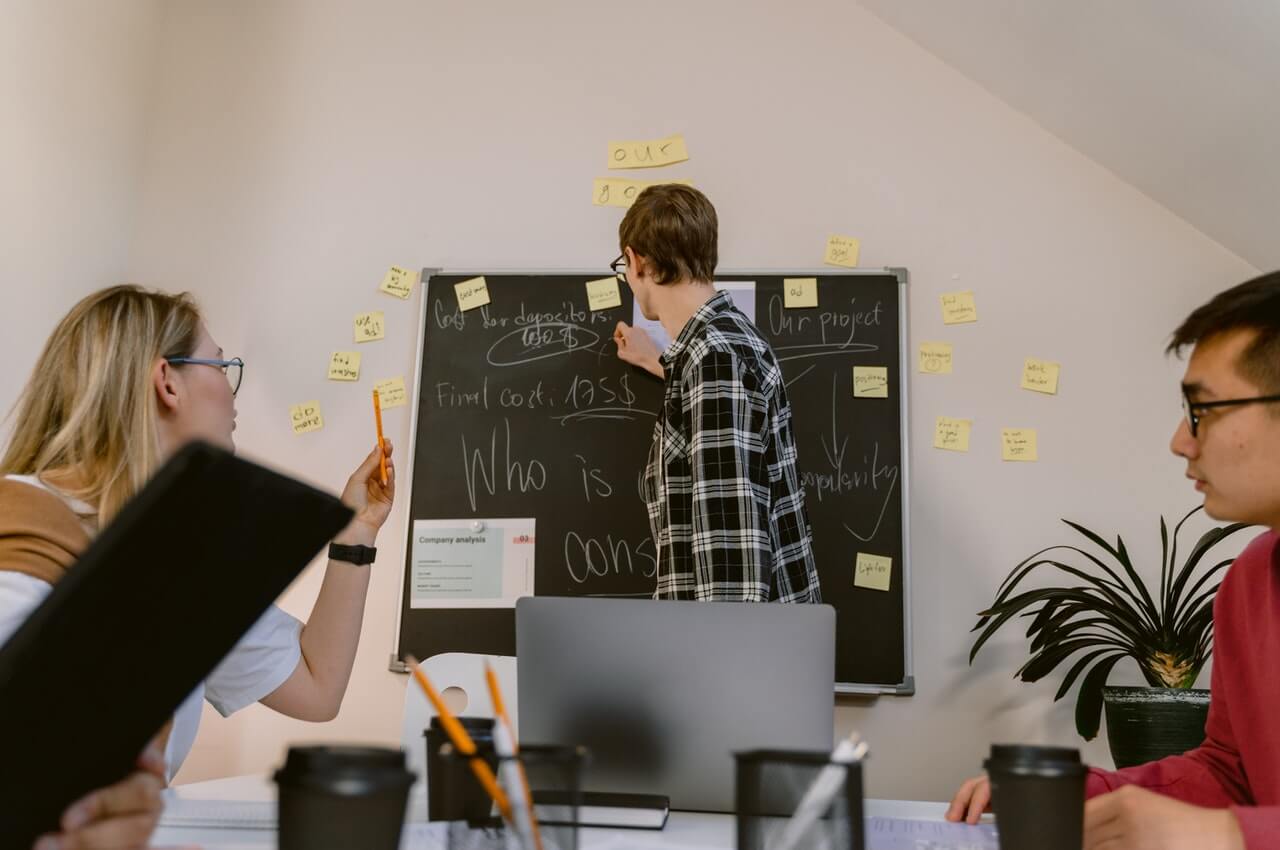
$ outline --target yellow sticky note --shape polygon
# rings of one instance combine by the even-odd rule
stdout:
[[[354,341],[360,343],[384,339],[385,333],[385,317],[383,311],[374,311],[357,314],[354,321]]]
[[[969,452],[969,446],[972,421],[967,419],[956,419],[939,416],[936,420],[934,444],[935,448],[945,450],[961,452]]]
[[[892,558],[880,556],[859,552],[856,557],[854,586],[882,591],[889,591],[891,586],[892,566]]]
[[[1025,358],[1021,388],[1047,394],[1057,394],[1060,364],[1056,362],[1039,360],[1034,358]]]
[[[587,282],[585,285],[589,308],[592,312],[600,310],[620,306],[621,302],[617,277],[609,277]]]
[[[593,205],[629,208],[644,189],[654,185],[670,184],[693,185],[692,180],[685,179],[658,181],[646,181],[617,178],[595,178],[593,182]]]
[[[853,268],[857,268],[860,243],[858,239],[852,237],[837,235],[831,235],[828,239],[824,256],[824,264]]]
[[[374,389],[379,395],[380,404],[383,409],[404,406],[407,402],[407,394],[403,377],[395,377],[375,382]]]
[[[340,381],[358,381],[359,375],[361,356],[359,352],[336,351],[332,353],[328,371],[328,379]]]
[[[290,406],[290,414],[292,429],[295,434],[301,434],[319,430],[323,427],[323,421],[318,400]]]
[[[952,344],[940,342],[927,342],[921,344],[919,350],[919,372],[933,374],[952,374]]]
[[[1037,451],[1037,433],[1035,429],[1007,429],[1002,429],[1002,460],[1010,461],[1034,462],[1038,460]]]
[[[887,367],[853,366],[854,397],[859,398],[889,398]]]
[[[679,134],[655,140],[626,141],[610,142],[608,146],[608,169],[628,169],[658,167],[688,160],[689,156],[683,136]]]
[[[786,309],[818,307],[817,278],[785,278],[784,283],[784,305]]]
[[[378,290],[402,299],[407,299],[411,296],[415,275],[407,269],[392,265],[382,280]]]
[[[455,291],[460,309],[464,312],[490,303],[490,298],[485,277],[477,277],[455,284]]]
[[[946,293],[941,296],[941,302],[944,324],[950,324],[969,323],[978,321],[973,291],[964,291],[962,292]]]

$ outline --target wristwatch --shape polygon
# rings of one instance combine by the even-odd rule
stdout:
[[[345,545],[331,542],[328,552],[329,559],[344,562],[359,566],[366,565],[374,563],[377,551],[375,547],[360,545]]]

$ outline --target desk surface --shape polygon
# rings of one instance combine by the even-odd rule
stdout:
[[[680,850],[728,850],[735,846],[735,829],[733,816],[673,811],[663,831],[583,829],[580,834],[580,846],[584,849],[619,847],[619,837],[626,836],[626,847]],[[215,828],[183,828],[161,827],[153,839],[154,846],[198,845],[208,850],[272,850],[277,846],[275,830]],[[178,786],[170,792],[185,800],[268,801],[274,799],[275,787],[266,776],[248,775]],[[866,800],[865,815],[923,820],[942,820],[946,807],[946,803],[884,800]]]

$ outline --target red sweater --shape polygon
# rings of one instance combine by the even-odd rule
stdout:
[[[1257,537],[1230,567],[1214,602],[1215,646],[1206,739],[1200,747],[1185,754],[1114,772],[1092,769],[1088,781],[1088,796],[1101,794],[1131,783],[1192,804],[1210,807],[1233,807],[1249,850],[1280,847],[1280,551],[1274,531]]]

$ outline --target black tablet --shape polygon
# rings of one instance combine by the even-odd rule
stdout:
[[[199,442],[178,452],[104,530],[0,651],[0,847],[29,849],[37,835],[54,830],[65,807],[91,790],[115,783],[133,771],[142,748],[324,545],[349,521],[352,512],[333,496]]]

